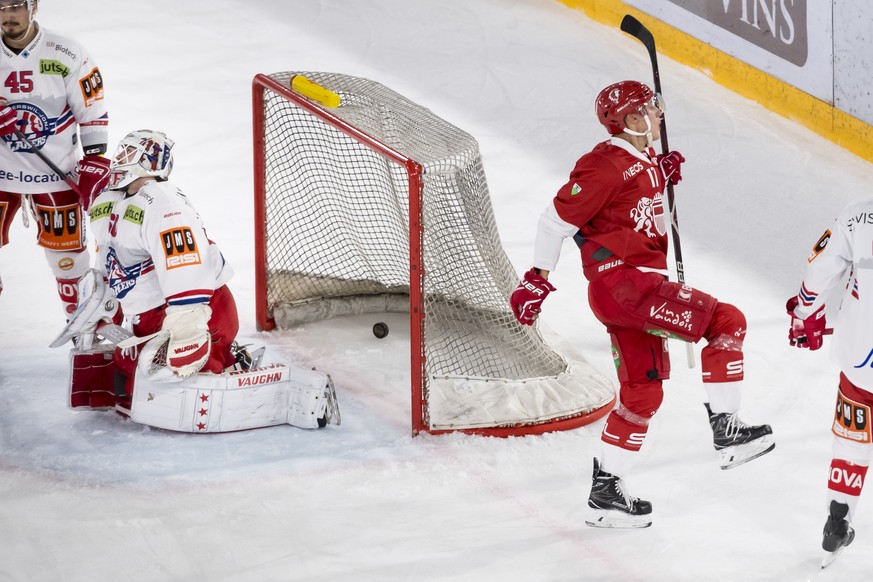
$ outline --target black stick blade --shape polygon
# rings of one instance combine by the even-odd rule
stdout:
[[[651,54],[655,51],[655,42],[652,33],[637,19],[628,13],[623,18],[620,28],[623,32],[627,33],[641,41],[646,47]]]

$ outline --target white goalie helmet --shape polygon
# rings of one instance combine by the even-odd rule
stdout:
[[[159,181],[167,180],[173,168],[173,158],[172,149],[175,143],[162,132],[150,130],[139,130],[130,133],[121,140],[111,161],[110,169],[109,190],[125,190],[129,184],[139,178],[146,177],[153,177]]]

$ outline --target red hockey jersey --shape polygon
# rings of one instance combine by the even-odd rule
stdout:
[[[578,227],[577,243],[584,239],[581,249],[585,274],[588,279],[613,267],[623,264],[643,270],[667,273],[667,219],[663,201],[664,180],[652,149],[648,154],[640,152],[625,140],[614,138],[600,144],[579,159],[567,182],[558,192],[553,202],[558,215],[563,221]]]

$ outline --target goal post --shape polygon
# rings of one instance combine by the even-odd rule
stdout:
[[[409,312],[412,434],[456,431],[497,436],[534,434],[583,426],[607,414],[615,400],[614,386],[567,346],[559,353],[546,343],[537,328],[519,325],[507,302],[519,279],[500,243],[478,145],[473,137],[377,82],[336,73],[284,72],[255,76],[253,83],[253,116],[256,310],[257,326],[264,331],[346,315],[386,312]]]

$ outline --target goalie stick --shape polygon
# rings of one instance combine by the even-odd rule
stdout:
[[[623,18],[620,26],[620,30],[638,39],[646,48],[650,57],[654,82],[654,91],[658,94],[662,94],[655,42],[653,35],[641,22],[628,13]],[[678,223],[678,215],[676,210],[673,183],[668,180],[666,185],[668,206],[670,211],[672,243],[678,282],[683,285],[685,284],[685,276]],[[666,155],[669,151],[665,114],[661,116],[660,125],[661,155]],[[689,368],[695,368],[695,357],[692,343],[686,341],[686,353]]]

